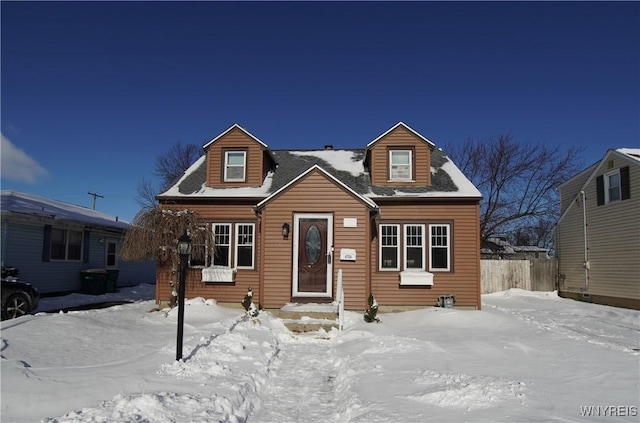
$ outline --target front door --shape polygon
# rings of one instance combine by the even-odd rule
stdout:
[[[332,236],[333,216],[329,214],[296,214],[294,221],[294,257],[293,288],[292,296],[297,297],[307,297],[330,298],[332,290],[331,282],[332,268]]]

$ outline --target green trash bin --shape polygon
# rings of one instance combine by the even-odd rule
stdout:
[[[107,270],[103,269],[89,269],[80,271],[81,277],[81,292],[84,294],[94,295],[98,295],[105,294],[106,290],[106,282],[108,274]]]
[[[117,290],[117,280],[119,272],[119,270],[115,269],[107,269],[107,276],[105,288],[106,293],[115,293]]]

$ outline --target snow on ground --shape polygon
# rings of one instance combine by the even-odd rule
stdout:
[[[37,314],[1,323],[1,418],[3,422],[362,422],[409,422],[638,421],[638,401],[640,390],[640,312],[566,300],[553,293],[536,293],[514,290],[483,296],[483,311],[435,308],[394,314],[379,314],[382,323],[365,323],[361,313],[347,312],[345,330],[293,335],[280,320],[263,311],[256,319],[244,316],[243,310],[219,307],[214,300],[188,299],[185,316],[183,360],[175,361],[177,310],[154,311],[153,286],[142,285],[99,296],[72,296],[42,299]],[[84,303],[88,300],[135,302],[96,310],[51,313],[46,311]]]

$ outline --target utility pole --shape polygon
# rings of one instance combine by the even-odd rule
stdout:
[[[87,193],[92,196],[93,196],[93,210],[95,210],[96,202],[96,197],[103,198],[104,198],[103,196],[95,193],[89,192]]]

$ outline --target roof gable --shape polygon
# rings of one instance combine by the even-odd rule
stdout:
[[[435,144],[419,133],[411,128],[407,125],[401,121],[395,125],[376,138],[368,144],[367,144],[366,148],[369,149],[376,143],[383,138],[398,128],[401,127],[407,130],[418,138],[423,141],[432,148],[434,148]]]
[[[371,200],[363,196],[355,191],[347,185],[322,168],[319,164],[315,164],[282,187],[257,204],[256,209],[259,210],[265,207],[267,203],[271,201],[289,188],[295,185],[302,180],[308,175],[315,171],[318,171],[334,183],[349,192],[350,194],[373,210],[375,210],[379,207]]]
[[[612,156],[616,156],[626,161],[635,166],[640,166],[640,149],[626,148],[621,148],[617,149],[608,149],[602,159],[576,175],[558,187],[560,188],[566,185],[572,180],[579,177],[584,177],[584,173],[586,170],[590,171],[590,175],[585,180],[581,187],[576,191],[571,199],[571,201],[558,220],[558,223],[562,221],[576,203],[575,199],[579,196],[599,173],[601,169],[609,159]]]
[[[236,129],[240,130],[264,148],[264,149],[269,150],[268,145],[256,137],[248,131],[236,123],[234,124],[217,136],[204,145],[202,149],[208,149],[212,144],[216,142],[227,134]]]

